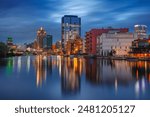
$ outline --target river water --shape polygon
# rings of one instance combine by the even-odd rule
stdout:
[[[150,99],[150,62],[142,61],[136,61],[114,60],[93,59],[80,57],[78,58],[73,58],[57,56],[51,56],[47,57],[43,56],[22,56],[18,57],[13,57],[4,59],[0,59],[0,99],[3,100],[64,100],[141,100],[145,100]]]

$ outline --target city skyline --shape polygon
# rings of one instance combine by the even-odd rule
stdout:
[[[81,33],[83,38],[85,36],[85,32],[90,30],[92,28],[98,28],[111,26],[116,28],[119,27],[123,27],[130,28],[130,31],[133,31],[135,23],[136,24],[144,24],[148,26],[149,28],[149,21],[148,21],[150,14],[148,11],[150,10],[149,6],[150,2],[147,0],[143,0],[125,1],[122,5],[122,1],[120,0],[110,1],[112,0],[96,0],[88,1],[82,0],[83,1],[75,0],[77,1],[62,0],[58,1],[60,2],[53,0],[28,0],[24,1],[14,0],[15,1],[7,0],[1,0],[0,3],[0,41],[6,41],[7,37],[9,37],[9,36],[13,37],[15,43],[19,43],[32,42],[36,37],[36,32],[41,26],[44,27],[48,34],[52,34],[54,38],[54,42],[58,41],[56,40],[61,40],[61,18],[65,15],[76,15],[80,17],[81,17],[82,23],[82,31]]]

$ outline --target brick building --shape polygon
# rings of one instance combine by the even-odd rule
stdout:
[[[116,29],[118,28],[114,29],[116,28],[105,28],[107,29],[102,28],[100,29],[92,29],[88,32],[86,32],[85,39],[85,50],[87,54],[97,55],[96,54],[96,47],[97,37],[103,34],[104,33],[108,33],[109,31],[113,31],[117,32],[115,31],[122,32],[127,32],[130,30],[127,28],[122,28]]]

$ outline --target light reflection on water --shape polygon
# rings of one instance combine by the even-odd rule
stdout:
[[[132,61],[109,60],[95,59],[85,58],[81,57],[77,58],[73,58],[57,56],[52,56],[48,57],[40,55],[38,56],[34,56],[16,57],[5,59],[0,59],[0,75],[1,73],[0,82],[0,92],[3,96],[0,95],[0,99],[150,99],[150,63],[145,61],[140,61],[136,62]],[[12,90],[16,94],[12,96]]]

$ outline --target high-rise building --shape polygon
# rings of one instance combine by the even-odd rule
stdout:
[[[86,32],[85,41],[85,50],[87,54],[97,55],[96,54],[96,41],[97,37],[103,34],[104,33],[108,33],[109,31],[114,32],[128,32],[128,28],[121,28],[117,29],[111,28],[105,28],[107,29],[101,28],[103,29],[92,29],[88,32]]]
[[[43,48],[46,49],[51,49],[52,47],[52,35],[48,35],[44,38],[43,43]]]
[[[135,25],[134,27],[135,33],[134,31],[135,35],[135,39],[146,39],[147,37],[147,26],[145,25]]]
[[[43,47],[43,41],[46,36],[46,31],[41,27],[37,32],[37,49],[42,49]]]
[[[65,51],[65,45],[66,45],[68,40],[74,40],[77,36],[81,36],[81,18],[77,17],[79,16],[69,15],[64,15],[66,16],[62,17],[62,23],[61,21],[62,29],[62,47]]]

